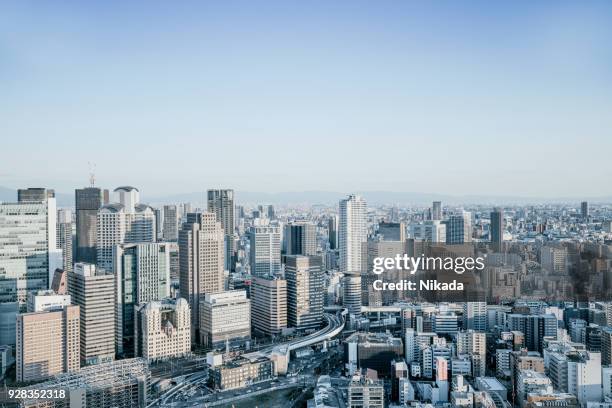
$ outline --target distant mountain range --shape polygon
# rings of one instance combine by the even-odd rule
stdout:
[[[612,203],[612,196],[590,197],[568,197],[546,198],[511,196],[479,195],[469,195],[459,196],[428,193],[376,191],[355,192],[362,195],[369,204],[428,205],[433,201],[442,201],[444,205],[479,204],[486,205],[519,204],[564,203],[577,204],[581,201],[585,200],[591,203]],[[334,205],[342,198],[348,196],[347,192],[312,191],[271,193],[259,192],[236,191],[236,202],[244,204],[311,204]],[[204,202],[205,191],[192,193],[158,196],[151,196],[143,195],[141,198],[143,202],[155,205],[167,203],[176,203],[189,202],[201,206]],[[74,193],[66,193],[56,192],[58,207],[69,207],[74,206]],[[17,193],[15,189],[0,187],[0,201],[11,202],[16,201]]]

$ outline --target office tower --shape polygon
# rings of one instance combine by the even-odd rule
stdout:
[[[22,403],[23,408],[58,407],[119,408],[143,408],[147,406],[150,390],[151,375],[147,363],[143,358],[121,360],[114,362],[84,368],[74,373],[61,374],[48,381],[23,388],[34,393],[37,390],[65,390],[66,395],[65,399],[41,399],[27,400]]]
[[[217,220],[221,223],[225,238],[225,269],[233,271],[235,262],[235,255],[232,250],[232,245],[235,226],[235,214],[234,191],[230,189],[207,190],[207,211],[216,215]]]
[[[35,292],[29,292],[27,304],[27,312],[31,313],[36,312],[50,311],[65,308],[63,307],[71,305],[71,296],[67,294],[59,294],[51,290],[43,290]]]
[[[72,234],[72,214],[70,210],[63,209],[58,211],[57,226],[56,232],[57,234],[57,243],[58,249],[61,249],[63,270],[68,271],[72,271],[73,257]]]
[[[463,213],[451,215],[446,223],[446,244],[462,244],[472,242],[472,233],[471,214],[470,212],[462,211]]]
[[[246,295],[246,291],[242,290],[235,290],[212,294],[206,294],[203,300],[200,304],[200,334],[201,344],[207,348],[220,349],[243,344],[250,339],[251,330],[250,317],[250,301]]]
[[[335,216],[330,216],[330,217],[328,221],[328,240],[329,238],[330,249],[334,250],[338,249],[338,217],[334,215]]]
[[[75,244],[76,248],[75,255],[75,262],[80,262],[95,263],[97,259],[96,251],[97,243],[97,215],[99,210],[102,206],[102,193],[100,189],[95,187],[89,187],[75,190],[75,202],[76,212],[75,216],[76,224],[76,235]]]
[[[504,221],[503,210],[499,208],[495,208],[490,214],[490,219],[491,223],[490,226],[490,237],[492,245],[495,250],[500,251],[502,248],[504,229]]]
[[[251,275],[259,277],[278,276],[281,272],[281,236],[280,227],[276,225],[265,225],[261,226],[253,226],[249,228],[248,233],[250,248],[249,260],[250,260]]]
[[[156,236],[158,240],[163,240],[164,238],[163,232],[164,222],[164,213],[163,208],[154,208],[153,210],[154,214],[156,230]]]
[[[190,305],[192,320],[192,336],[199,336],[199,305],[205,294],[221,292],[225,289],[224,280],[224,234],[221,224],[214,213],[187,213],[187,220],[179,233],[179,256],[180,270],[179,283],[181,297],[186,298]]]
[[[316,329],[321,325],[323,317],[323,274],[321,257],[315,256],[289,255],[286,259],[285,277],[287,281],[287,313],[288,325],[299,330],[305,330]]]
[[[543,343],[544,337],[548,337],[557,338],[557,319],[553,314],[534,315],[512,314],[507,314],[507,326],[509,330],[522,332],[525,336],[525,346],[530,351],[535,351],[542,352],[543,348]]]
[[[471,329],[477,331],[483,331],[483,332],[487,330],[487,302],[465,302],[463,305],[463,329]]]
[[[254,331],[269,336],[277,336],[281,334],[283,329],[287,328],[287,280],[278,278],[267,278],[253,277],[251,284],[251,291],[250,295],[251,303],[251,324]]]
[[[441,221],[437,220],[427,220],[420,223],[410,225],[410,232],[411,238],[434,243],[446,243],[446,238],[447,224]]]
[[[406,225],[402,222],[397,223],[387,222],[382,221],[378,225],[378,233],[383,241],[405,241],[406,237],[405,238]]]
[[[351,365],[355,365],[362,369],[368,369],[375,370],[379,377],[390,377],[392,367],[391,362],[402,358],[404,351],[403,343],[401,339],[393,336],[388,333],[369,333],[357,332],[346,338],[344,346],[345,362]],[[352,361],[353,357],[357,360]]]
[[[316,227],[313,223],[303,222],[292,222],[286,225],[285,228],[284,238],[286,242],[286,255],[316,255],[317,251]]]
[[[57,267],[61,267],[61,251],[57,249],[56,221],[57,215],[56,204],[53,190],[35,189],[19,190],[19,203],[0,203],[0,303],[18,302],[21,308],[25,309],[28,291],[35,291],[48,288],[52,274]],[[14,333],[15,321],[12,321],[12,341],[8,344],[14,344]]]
[[[366,202],[359,196],[355,195],[351,195],[346,199],[341,200],[339,204],[339,235],[340,265],[340,271],[347,273],[360,273],[362,264],[362,244],[367,241]]]
[[[165,205],[163,209],[163,236],[164,240],[169,241],[178,241],[178,218],[177,209],[176,205]]]
[[[583,201],[582,203],[581,201],[581,216],[583,220],[587,220],[589,216],[589,208],[588,203],[587,201]]]
[[[98,212],[97,227],[97,266],[112,272],[113,264],[113,248],[117,245],[136,242],[156,242],[156,236],[155,215],[153,210],[150,206],[139,203],[139,192],[135,187],[123,186],[114,190],[119,196],[119,202],[103,206]]]
[[[486,334],[483,332],[479,332],[472,330],[458,332],[456,337],[457,349],[457,355],[469,355],[472,365],[472,375],[474,378],[486,375]]]
[[[168,243],[133,243],[117,245],[114,252],[114,264],[116,291],[116,350],[118,356],[134,357],[135,309],[140,304],[164,299],[170,296],[170,260]]]
[[[180,273],[180,268],[179,249],[178,242],[168,242],[167,246],[169,254],[170,270],[170,279],[172,284],[178,284]]]
[[[64,372],[76,371],[80,369],[79,350],[79,319],[79,306],[66,305],[52,308],[48,311],[43,311],[19,314],[17,318],[16,377],[18,382],[40,381]]]
[[[434,221],[438,221],[442,220],[442,208],[441,201],[433,201],[432,210],[432,215],[431,219]]]
[[[350,314],[358,315],[361,313],[362,299],[362,279],[361,275],[355,274],[347,274],[341,279],[342,289],[342,305],[347,309]]]
[[[115,355],[115,276],[111,273],[99,268],[92,264],[76,263],[73,272],[68,274],[69,291],[73,304],[80,306],[80,343],[81,365],[97,364],[112,361]]]
[[[154,301],[146,303],[140,305],[137,312],[137,327],[135,334],[136,354],[151,362],[164,359],[182,357],[189,355],[191,351],[191,315],[188,303],[184,298],[174,300]]]

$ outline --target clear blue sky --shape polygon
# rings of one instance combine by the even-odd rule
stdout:
[[[87,184],[88,160],[96,163],[99,184],[108,187],[131,183],[149,194],[188,192],[219,186],[251,191],[352,190],[414,191],[453,194],[503,194],[529,196],[602,196],[612,192],[612,2],[514,1],[280,1],[152,2],[94,1],[34,2],[19,0],[0,2],[0,186],[41,185],[64,191]]]

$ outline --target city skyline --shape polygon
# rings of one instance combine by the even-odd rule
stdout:
[[[612,146],[611,123],[612,47],[610,43],[612,6],[609,2],[537,4],[528,3],[494,4],[479,1],[470,4],[389,2],[384,4],[311,2],[307,4],[261,3],[184,3],[180,8],[150,1],[146,6],[96,2],[85,5],[35,5],[25,2],[3,3],[0,10],[0,48],[3,52],[0,107],[3,158],[0,168],[0,186],[48,185],[60,192],[87,185],[88,162],[96,163],[97,185],[135,185],[156,196],[198,191],[214,186],[230,186],[238,191],[311,191],[409,191],[504,195],[508,190],[527,197],[556,197],[570,195],[592,197],[609,195],[601,187],[612,174],[607,155]]]

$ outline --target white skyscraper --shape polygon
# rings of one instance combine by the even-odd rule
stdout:
[[[340,256],[339,263],[340,271],[344,273],[343,284],[343,305],[348,308],[350,313],[359,313],[361,306],[361,273],[362,265],[363,245],[367,240],[366,202],[359,196],[355,195],[351,195],[346,199],[339,201],[339,250]]]
[[[477,331],[486,331],[487,315],[487,302],[465,302],[463,306],[463,329],[471,329]]]
[[[156,242],[156,223],[154,210],[150,206],[139,203],[139,191],[133,187],[125,186],[114,189],[119,197],[119,202],[103,206],[98,213],[97,226],[97,266],[109,271],[113,271],[113,248],[117,245],[125,243],[142,242]]]
[[[367,241],[366,201],[358,195],[351,195],[346,199],[341,200],[339,204],[339,229],[340,271],[345,272],[360,272],[362,264],[362,244]]]

